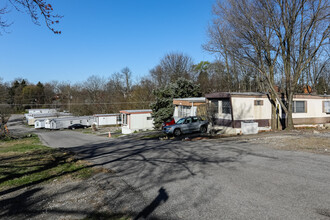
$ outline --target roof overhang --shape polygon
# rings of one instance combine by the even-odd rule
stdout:
[[[121,110],[120,113],[125,114],[145,114],[152,113],[152,110],[144,109],[146,110]]]

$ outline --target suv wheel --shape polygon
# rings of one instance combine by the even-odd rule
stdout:
[[[175,129],[174,132],[174,136],[180,136],[182,133],[180,129]]]
[[[207,127],[206,126],[202,126],[200,129],[201,134],[202,133],[206,133],[207,131]]]

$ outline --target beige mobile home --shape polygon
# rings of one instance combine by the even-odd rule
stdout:
[[[330,95],[315,95],[302,94],[294,96],[293,111],[293,122],[296,127],[301,127],[313,125],[317,125],[321,126],[325,124],[330,123]]]
[[[152,110],[150,109],[145,109],[143,110],[124,110],[120,111],[121,115],[122,127],[122,133],[125,134],[129,134],[135,132],[133,131],[146,130],[152,130],[153,128],[153,120],[151,116]]]
[[[219,93],[206,94],[207,102],[212,103],[215,108],[215,125],[219,126],[227,130],[231,133],[238,133],[242,132],[244,126],[251,125],[256,126],[256,132],[263,130],[269,130],[271,122],[271,104],[266,93],[239,93],[231,92],[233,93],[219,92]],[[300,95],[294,95],[293,123],[296,127],[303,126],[310,126],[314,125],[323,126],[327,123],[330,123],[330,96],[326,95],[316,95],[302,94]],[[283,111],[279,111],[278,115],[280,119],[284,120],[285,118]]]

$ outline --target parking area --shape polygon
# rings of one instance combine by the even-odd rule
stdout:
[[[141,192],[150,203],[158,196],[159,190],[164,189],[168,198],[155,209],[154,214],[164,219],[172,218],[177,219],[262,219],[268,218],[283,219],[327,219],[330,215],[330,210],[328,204],[330,204],[330,163],[329,156],[304,152],[281,150],[276,149],[276,141],[267,142],[266,136],[263,140],[256,138],[234,138],[191,141],[148,139],[135,138],[132,136],[128,138],[111,139],[96,143],[70,147],[80,158],[91,161],[95,164],[113,170],[116,174],[116,178],[122,179]],[[298,135],[294,139],[299,140]]]
[[[191,136],[190,140],[175,139],[161,140],[157,138],[145,138],[139,135],[113,139],[87,134],[69,131],[60,131],[56,132],[44,132],[39,134],[48,145],[54,147],[65,147],[76,153],[78,157],[113,171],[112,180],[121,180],[128,184],[133,191],[143,196],[147,209],[147,216],[159,219],[330,219],[330,158],[326,150],[330,141],[329,132],[318,133],[308,132],[279,133],[209,139],[195,139]],[[300,138],[310,139],[315,138],[314,145],[318,146],[317,150],[323,149],[324,153],[312,153],[308,150],[283,149],[284,143],[290,140],[291,146],[295,143],[303,143]]]

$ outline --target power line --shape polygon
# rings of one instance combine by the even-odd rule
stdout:
[[[89,102],[79,103],[51,103],[39,104],[31,103],[13,104],[4,104],[6,103],[0,104],[1,105],[9,105],[13,106],[32,105],[38,106],[47,105],[59,106],[66,105],[111,105],[128,104],[144,104],[151,103],[154,101],[142,101],[138,102],[122,102],[104,103],[93,103]]]

